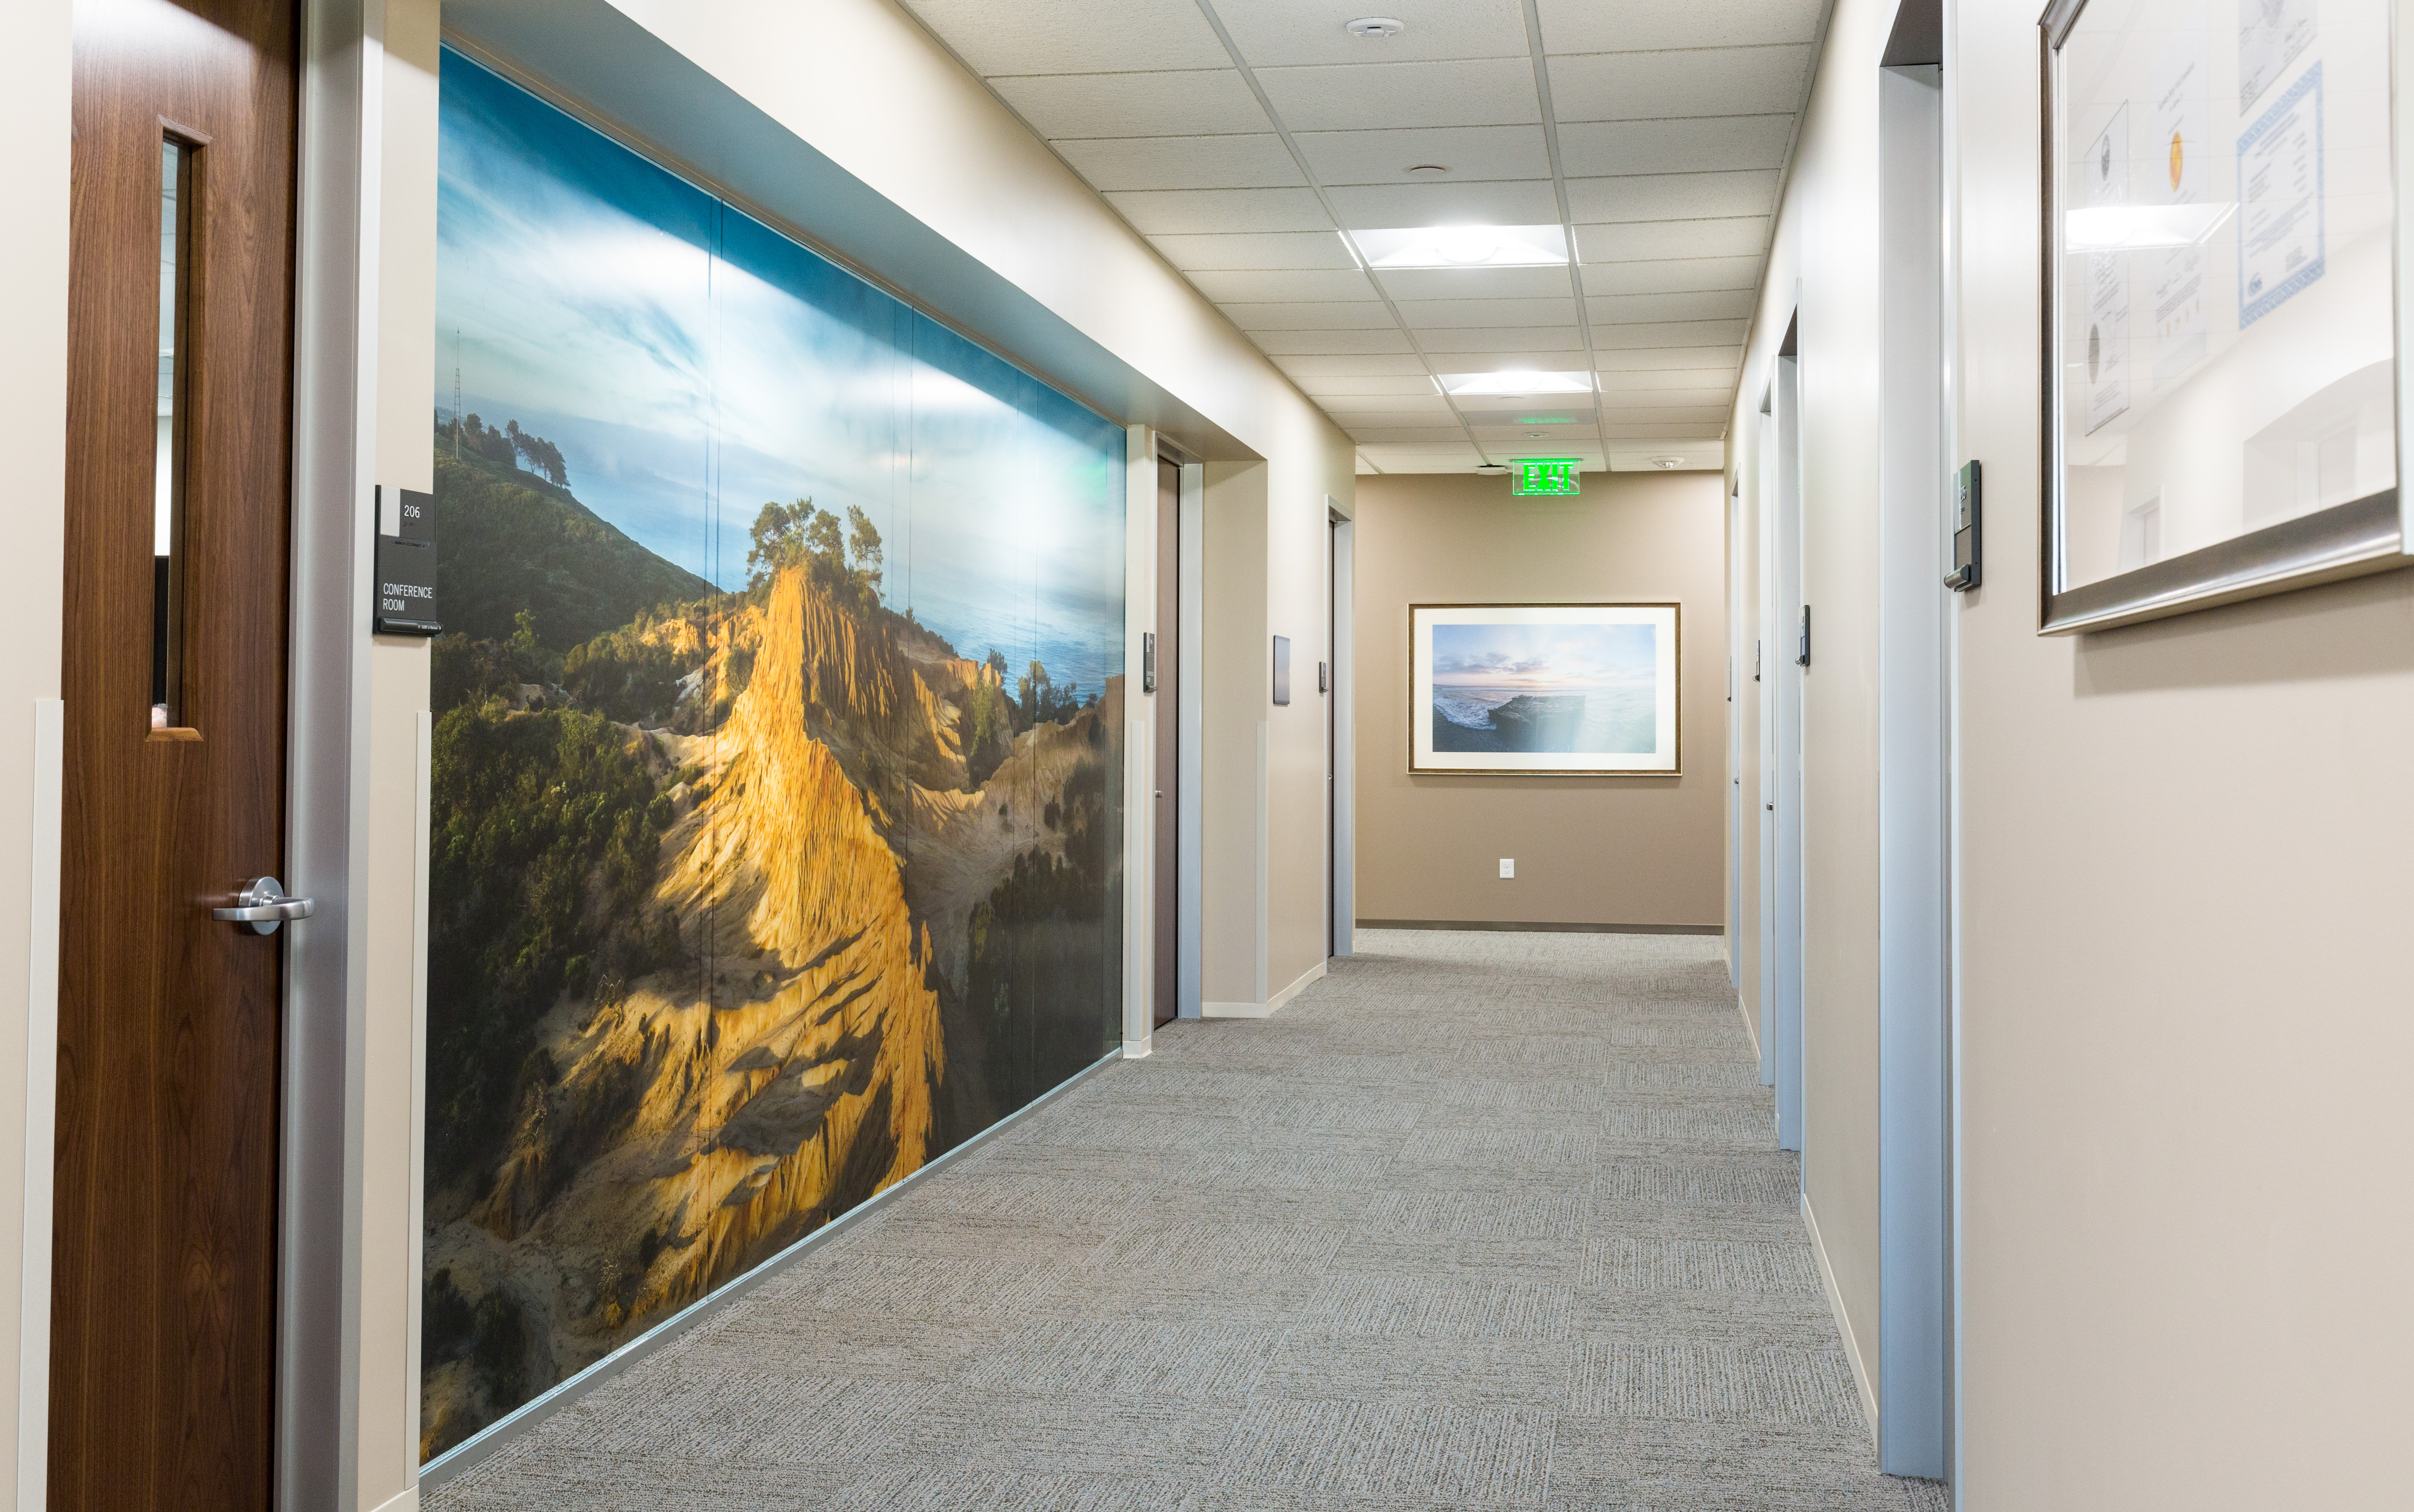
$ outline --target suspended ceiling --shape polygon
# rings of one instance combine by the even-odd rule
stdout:
[[[1438,473],[1526,456],[1581,456],[1588,467],[1717,467],[1782,167],[1791,149],[1823,19],[1824,0],[903,0],[916,16],[1354,438],[1363,471]],[[1559,265],[1373,269],[1344,232],[1479,225],[1555,229],[1574,255]],[[1572,392],[1451,395],[1439,380],[1502,372],[1595,375],[1557,380]],[[1347,24],[1363,17],[1397,20],[1397,36],[1358,37]]]

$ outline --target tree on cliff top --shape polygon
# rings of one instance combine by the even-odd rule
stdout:
[[[791,506],[767,501],[750,529],[749,589],[762,589],[780,569],[799,564],[811,566],[816,583],[868,610],[876,606],[883,574],[884,551],[881,537],[861,508],[848,506],[844,533],[836,511],[817,510],[810,498],[799,498]]]

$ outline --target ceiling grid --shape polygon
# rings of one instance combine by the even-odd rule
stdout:
[[[1824,0],[902,0],[922,22],[1350,436],[1367,470],[1451,471],[1527,455],[1580,456],[1588,467],[1720,467],[1744,335],[1767,253],[1778,184],[1806,97]],[[1512,265],[1398,249],[1421,236],[1457,256],[1479,242]]]

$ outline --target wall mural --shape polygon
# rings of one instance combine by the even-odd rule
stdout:
[[[442,67],[435,485],[446,634],[435,644],[422,1455],[439,1454],[1095,1061],[1119,1040],[1124,438],[1119,427],[457,54]]]

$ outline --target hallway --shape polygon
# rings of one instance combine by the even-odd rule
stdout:
[[[1691,1508],[1942,1509],[1942,1487],[1881,1477],[1799,1215],[1794,1158],[1781,1153],[1715,940],[1687,936],[1360,931],[1357,955],[1272,1019],[1178,1023],[1159,1031],[1153,1058],[1106,1067],[428,1495],[429,1512],[689,1507],[1196,1509]]]

